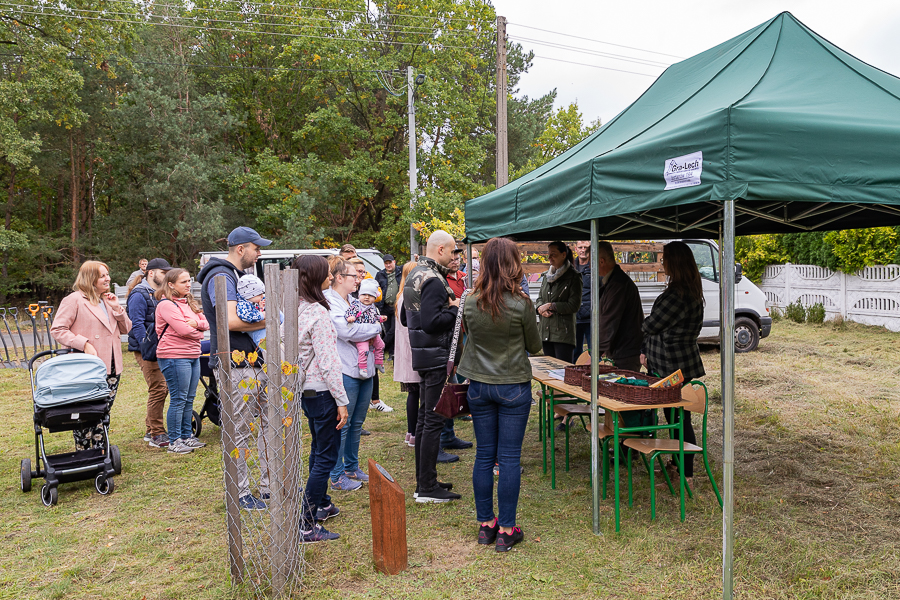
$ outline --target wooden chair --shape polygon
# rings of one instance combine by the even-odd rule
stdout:
[[[628,439],[623,443],[627,448],[629,507],[633,506],[633,494],[631,452],[635,450],[641,454],[643,462],[649,473],[651,502],[651,520],[655,520],[655,486],[653,462],[658,461],[670,492],[674,495],[675,491],[663,464],[662,455],[667,454],[677,456],[679,452],[679,441],[675,439],[656,439]],[[682,388],[682,398],[691,404],[684,406],[685,411],[703,414],[701,446],[684,443],[684,454],[702,454],[706,471],[721,508],[723,502],[709,463],[707,449],[708,390],[701,381],[693,381]],[[689,497],[693,497],[690,487],[686,482],[685,486]],[[683,465],[679,465],[679,469],[683,469]]]

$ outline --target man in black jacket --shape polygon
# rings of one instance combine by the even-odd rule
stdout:
[[[425,257],[419,259],[417,266],[408,275],[403,292],[404,309],[401,314],[401,323],[409,329],[412,366],[420,375],[420,405],[417,422],[415,452],[417,481],[416,502],[446,502],[462,497],[450,491],[452,484],[444,484],[438,481],[436,467],[440,444],[440,436],[445,419],[434,410],[447,379],[447,365],[459,304],[445,277],[456,246],[454,238],[444,230],[437,230],[429,236]]]
[[[264,510],[266,506],[264,502],[269,496],[269,481],[265,439],[265,432],[268,427],[268,413],[262,392],[267,382],[261,360],[249,361],[245,358],[258,349],[248,332],[265,328],[265,320],[254,323],[243,322],[237,315],[238,292],[237,286],[240,276],[255,264],[261,253],[261,247],[269,245],[271,241],[263,238],[250,227],[237,227],[227,237],[228,253],[226,259],[212,258],[200,272],[197,279],[201,286],[201,301],[204,314],[210,325],[210,368],[216,369],[218,360],[232,360],[231,378],[232,388],[239,394],[243,389],[250,400],[234,402],[235,414],[222,413],[222,419],[232,419],[235,425],[237,448],[248,448],[254,414],[259,414],[261,427],[257,431],[260,471],[259,486],[260,498],[250,492],[247,464],[243,459],[238,461],[239,506],[246,510]],[[235,362],[230,356],[219,356],[215,287],[216,277],[224,277],[226,282],[227,322],[231,352],[236,350],[243,353],[244,359]]]
[[[599,334],[598,345],[599,353],[613,359],[616,367],[634,371],[640,371],[640,353],[643,336],[642,332],[643,312],[640,296],[637,286],[616,262],[612,244],[601,241],[598,246],[598,274],[600,278],[599,317]]]
[[[402,269],[396,262],[392,255],[388,254],[383,257],[384,269],[377,272],[375,278],[383,294],[383,300],[376,304],[381,314],[388,318],[383,325],[384,333],[385,352],[393,356],[394,352],[395,310],[396,298],[399,292],[399,285],[402,275]]]

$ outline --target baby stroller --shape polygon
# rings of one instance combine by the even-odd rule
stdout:
[[[45,482],[41,489],[41,500],[45,506],[56,505],[58,500],[57,486],[62,483],[94,479],[96,490],[102,495],[112,494],[114,487],[113,475],[121,473],[121,459],[118,447],[109,443],[108,430],[111,398],[106,378],[106,366],[98,357],[67,349],[37,352],[28,363],[34,406],[35,455],[37,469],[32,470],[31,459],[22,459],[20,484],[23,492],[30,491],[33,478],[44,478]],[[83,429],[103,425],[103,447],[47,456],[44,446],[43,428],[53,433]],[[48,355],[52,356],[35,368],[36,360]]]
[[[193,411],[192,418],[192,435],[198,438],[202,430],[202,420],[207,417],[213,424],[220,426],[220,410],[217,384],[213,370],[209,365],[210,341],[205,339],[201,344],[200,369],[200,382],[204,388],[204,403],[201,412]]]

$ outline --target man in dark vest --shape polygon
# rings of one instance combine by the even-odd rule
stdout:
[[[231,357],[219,357],[218,350],[215,287],[215,279],[220,276],[225,277],[227,293],[227,307],[230,350],[243,352],[245,356],[258,350],[248,332],[265,328],[265,321],[248,323],[238,318],[237,313],[238,294],[237,289],[238,280],[245,271],[252,268],[261,254],[261,247],[268,246],[272,241],[263,238],[254,230],[248,227],[238,227],[231,232],[227,239],[229,250],[226,259],[212,258],[198,275],[197,279],[202,287],[201,298],[203,311],[210,325],[210,367],[216,369],[218,359],[231,360]],[[250,492],[246,461],[238,461],[239,505],[245,510],[263,510],[267,505],[262,501],[269,498],[267,460],[264,443],[268,422],[263,393],[266,381],[261,358],[252,364],[245,360],[232,364],[231,376],[232,390],[246,390],[253,400],[235,403],[236,410],[234,415],[222,414],[222,419],[231,418],[235,423],[237,448],[249,448],[250,426],[256,412],[260,415],[261,427],[258,433],[259,462],[261,473],[259,484],[260,498]]]
[[[431,234],[427,243],[426,256],[419,259],[416,267],[408,274],[403,293],[404,309],[401,313],[401,323],[409,329],[412,366],[420,375],[420,405],[416,430],[415,456],[417,481],[416,502],[446,502],[462,497],[450,491],[453,484],[438,482],[436,466],[440,445],[440,435],[446,419],[434,411],[447,377],[447,364],[459,303],[446,278],[456,245],[454,238],[447,232],[439,230]]]

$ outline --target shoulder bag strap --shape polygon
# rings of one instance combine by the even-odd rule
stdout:
[[[469,289],[465,289],[461,295],[453,335],[447,367],[447,371],[448,377],[452,372],[457,348],[460,335],[464,306],[465,300],[468,294]]]

